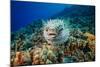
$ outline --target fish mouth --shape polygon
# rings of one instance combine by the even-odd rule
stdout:
[[[48,33],[48,36],[52,37],[50,38],[55,38],[57,34],[55,33]]]
[[[52,35],[50,36],[55,35],[56,35],[56,33],[50,33],[47,35]]]

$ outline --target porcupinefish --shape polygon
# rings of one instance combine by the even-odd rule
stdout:
[[[44,29],[43,33],[44,37],[49,44],[62,44],[68,40],[69,34],[69,29],[67,27],[67,22],[64,23],[64,20],[60,19],[51,19],[47,21],[48,22],[44,24]],[[43,22],[44,22],[44,21],[43,20]]]

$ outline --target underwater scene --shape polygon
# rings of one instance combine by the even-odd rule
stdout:
[[[11,40],[10,57],[11,67],[20,66],[26,66],[37,65],[56,64],[69,63],[86,62],[90,62],[95,61],[95,6],[87,5],[66,4],[54,3],[33,2],[31,2],[15,1],[11,1]]]

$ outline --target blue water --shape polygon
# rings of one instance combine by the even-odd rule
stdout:
[[[12,32],[16,31],[30,23],[31,23],[35,20],[42,19],[46,19],[50,18],[50,17],[55,15],[61,12],[62,11],[66,8],[70,8],[72,5],[57,4],[51,4],[45,3],[31,2],[27,2],[15,1],[11,1],[11,30]]]
[[[64,18],[71,17],[75,17],[82,16],[86,17],[87,16],[91,16],[95,15],[95,8],[94,6],[90,6],[86,5],[87,6],[79,5],[65,4],[49,3],[33,2],[17,1],[11,1],[11,32],[13,32],[17,31],[31,23],[37,20],[45,20],[49,19],[53,17],[56,18],[60,16],[61,17],[66,17]]]

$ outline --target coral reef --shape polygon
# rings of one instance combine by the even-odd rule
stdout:
[[[20,65],[39,65],[39,64],[42,65],[42,64],[54,64],[55,63],[57,64],[57,63],[88,62],[88,61],[95,61],[95,29],[94,29],[95,27],[91,24],[92,26],[90,27],[89,24],[90,21],[87,20],[88,23],[85,24],[79,23],[78,24],[77,23],[75,24],[75,23],[72,22],[76,22],[75,20],[76,20],[76,18],[70,18],[69,21],[70,22],[68,26],[68,29],[69,31],[67,31],[66,32],[64,31],[64,33],[67,33],[68,34],[68,37],[67,36],[64,36],[65,38],[68,38],[63,43],[59,43],[57,45],[54,43],[52,44],[52,43],[48,43],[48,41],[45,39],[45,37],[43,36],[44,27],[43,27],[44,26],[41,20],[38,20],[38,21],[34,21],[34,23],[30,24],[27,27],[23,28],[20,30],[16,32],[13,32],[11,33],[11,64],[12,66],[16,66],[17,65],[17,66],[20,66]],[[81,20],[84,21],[83,17],[80,19],[79,17],[78,19],[80,19],[80,20],[76,21],[79,22]],[[87,28],[91,28],[91,29],[89,29],[87,30]],[[59,39],[64,40],[62,38]],[[64,29],[67,29],[67,28],[64,28]],[[66,20],[65,18],[64,20]],[[36,22],[36,24],[34,24]],[[75,25],[77,26],[75,27]],[[85,18],[86,19],[87,17]],[[88,24],[86,25],[86,24]],[[61,41],[59,40],[59,41]],[[91,20],[92,21],[92,20]],[[64,21],[65,22],[65,21]],[[77,24],[77,25],[76,24]],[[92,27],[92,28],[91,27]],[[58,29],[58,28],[57,28]],[[51,31],[50,31],[51,32]],[[57,32],[58,33],[58,32]],[[58,41],[57,41],[58,42]]]

